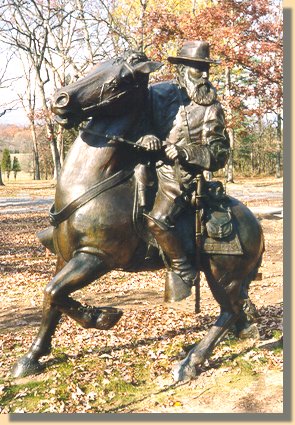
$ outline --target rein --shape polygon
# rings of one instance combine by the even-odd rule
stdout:
[[[129,179],[134,173],[134,170],[120,170],[120,171],[107,178],[101,182],[97,183],[89,189],[83,194],[79,197],[67,205],[61,210],[57,212],[55,210],[55,204],[53,204],[50,210],[49,215],[49,219],[52,226],[57,227],[61,223],[66,220],[78,209],[84,205],[88,202],[101,194],[106,191],[116,186],[122,182]]]
[[[136,142],[131,141],[117,135],[112,135],[100,133],[93,130],[89,129],[86,127],[79,127],[79,132],[83,132],[107,139],[108,139],[108,144],[116,143],[121,143],[132,146],[134,148],[138,150],[145,150],[146,152],[146,148],[145,148],[139,144],[136,144]]]

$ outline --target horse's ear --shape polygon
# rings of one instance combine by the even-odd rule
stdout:
[[[137,71],[148,74],[149,73],[153,72],[159,69],[163,66],[163,63],[154,61],[147,61],[145,62],[141,62],[133,66],[133,68],[136,72]]]

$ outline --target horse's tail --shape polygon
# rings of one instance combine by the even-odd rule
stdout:
[[[245,299],[248,299],[248,293],[249,287],[251,282],[257,280],[261,280],[262,278],[261,274],[259,272],[259,268],[261,267],[264,249],[264,240],[263,242],[263,250],[255,266],[248,274],[244,279],[242,284],[241,291],[241,297]]]

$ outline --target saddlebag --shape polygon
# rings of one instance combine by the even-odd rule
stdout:
[[[209,210],[207,214],[206,221],[206,227],[207,233],[210,238],[218,239],[222,239],[227,237],[231,235],[233,231],[233,227],[231,214],[230,210],[224,211],[219,211],[215,210],[211,211]]]
[[[202,245],[202,252],[208,254],[242,255],[243,251],[241,245],[231,209],[231,198],[226,195],[222,182],[218,181],[214,181],[212,182],[206,182],[206,195],[204,205]]]

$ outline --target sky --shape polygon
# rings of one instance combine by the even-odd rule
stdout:
[[[10,103],[17,99],[17,93],[23,92],[25,87],[23,81],[20,77],[18,80],[15,80],[11,83],[4,83],[0,85],[0,113],[5,109],[10,107]],[[20,105],[15,107],[17,110],[8,111],[2,116],[0,118],[0,124],[15,124],[24,125],[28,123],[25,113],[22,107]],[[21,66],[17,58],[13,57],[10,61],[4,79],[8,77],[11,78],[19,77],[21,70]],[[7,61],[7,53],[3,52],[0,52],[0,75],[2,75],[2,70],[4,69],[4,65]]]
[[[24,126],[28,125],[28,121],[23,110],[20,107],[20,109],[12,111],[7,111],[6,114],[1,117],[0,118],[0,125],[3,124],[15,124],[19,125]],[[0,112],[2,110],[1,108]]]

